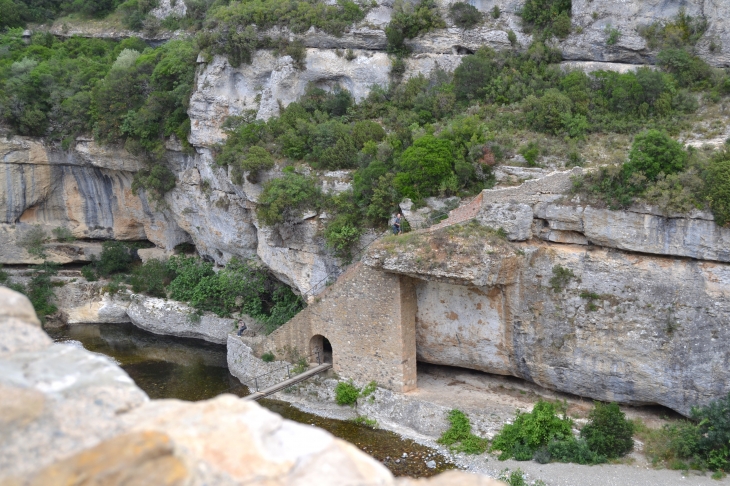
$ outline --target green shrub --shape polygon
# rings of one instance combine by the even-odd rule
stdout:
[[[377,388],[377,384],[375,381],[371,381],[360,391],[360,396],[365,397],[369,396],[374,393]]]
[[[140,189],[144,189],[152,201],[156,203],[159,207],[164,201],[164,195],[175,187],[176,183],[175,175],[167,166],[160,164],[155,164],[150,169],[140,171],[135,173],[132,186],[132,190],[136,194]]]
[[[335,400],[338,405],[348,405],[352,406],[356,403],[360,393],[360,390],[351,382],[339,382],[335,388]]]
[[[606,35],[606,45],[611,46],[615,45],[621,37],[621,33],[618,29],[614,28],[607,24],[605,31]]]
[[[437,28],[443,28],[446,26],[440,15],[437,3],[433,0],[420,0],[416,3],[411,3],[399,0],[394,5],[391,20],[385,30],[387,41],[387,48],[389,53],[402,54],[408,53],[405,44],[405,40],[414,38],[421,34]]]
[[[275,360],[275,356],[271,351],[264,353],[261,357],[262,361],[266,362],[267,363],[273,362]]]
[[[526,0],[520,13],[525,27],[534,27],[540,30],[544,30],[550,33],[555,23],[562,16],[570,16],[572,7],[572,0]]]
[[[317,179],[290,172],[285,173],[283,177],[271,180],[264,184],[262,193],[259,197],[258,205],[256,210],[258,218],[265,224],[271,226],[275,224],[300,217],[305,210],[318,210],[321,203],[321,191]]]
[[[589,422],[581,430],[581,436],[592,451],[609,459],[614,459],[627,454],[633,450],[634,443],[632,438],[634,431],[633,424],[626,419],[624,414],[616,403],[605,404],[595,401],[594,407],[589,416]]]
[[[393,182],[396,188],[404,197],[408,197],[415,201],[437,194],[443,181],[453,174],[452,165],[454,155],[452,143],[448,140],[439,139],[431,135],[427,135],[415,141],[411,147],[404,151],[398,161],[398,172]]]
[[[95,268],[94,264],[92,263],[81,268],[81,274],[87,281],[92,282],[98,280],[98,277]]]
[[[557,134],[565,130],[566,118],[572,115],[573,104],[570,98],[558,90],[553,88],[546,91],[542,97],[538,98],[531,95],[525,101],[526,117],[531,126],[537,130]]]
[[[5,285],[8,283],[10,276],[7,272],[2,269],[2,266],[0,266],[0,285]]]
[[[682,49],[671,48],[661,51],[657,56],[657,64],[666,71],[674,75],[680,86],[685,87],[691,87],[702,83],[710,79],[712,75],[712,69],[706,62]]]
[[[672,47],[676,48],[688,46],[694,46],[697,42],[704,34],[708,27],[708,21],[703,17],[696,18],[686,14],[684,7],[681,7],[677,15],[673,20],[666,22],[655,22],[645,27],[639,28],[639,34],[646,39],[650,48],[654,49],[662,47]]]
[[[534,167],[538,166],[537,161],[540,151],[538,143],[534,141],[532,141],[527,144],[523,146],[519,149],[518,153],[524,157],[529,167]]]
[[[24,290],[32,304],[40,320],[44,323],[47,316],[53,314],[58,310],[55,304],[52,302],[55,298],[54,285],[51,281],[51,277],[55,276],[58,272],[59,265],[45,261],[43,264],[32,267],[30,282]]]
[[[56,240],[60,242],[72,242],[76,240],[72,232],[68,228],[64,227],[58,227],[51,230]]]
[[[727,225],[730,221],[730,153],[726,150],[717,154],[712,160],[709,167],[707,181],[707,198],[713,213],[715,222],[721,226]]]
[[[540,447],[546,446],[553,440],[562,441],[572,438],[572,421],[563,414],[562,418],[557,416],[556,404],[540,400],[534,407],[532,412],[528,413],[517,412],[516,418],[512,424],[506,424],[500,433],[494,437],[491,449],[501,451],[499,459],[504,460],[515,456],[515,452],[525,453],[529,450],[530,459]]]
[[[26,250],[29,254],[38,258],[45,258],[46,254],[45,253],[44,246],[48,241],[47,235],[44,229],[39,225],[34,225],[17,240],[17,244]]]
[[[264,330],[266,334],[269,334],[290,320],[301,310],[305,307],[304,301],[287,286],[282,284],[278,284],[271,294],[270,303],[270,307],[267,313],[263,311],[257,314],[253,312],[248,313],[264,323]]]
[[[491,10],[490,13],[493,19],[496,19],[500,18],[501,14],[501,10],[498,5],[495,4]]]
[[[555,265],[552,269],[553,275],[550,280],[550,285],[554,292],[558,293],[562,291],[569,283],[575,276],[572,270],[568,268],[564,267],[560,265]]]
[[[371,419],[365,416],[358,416],[353,419],[351,419],[352,422],[359,425],[374,429],[377,428],[377,421],[373,419]]]
[[[728,471],[730,463],[730,392],[727,396],[711,402],[705,406],[693,408],[691,412],[692,419],[698,422],[698,429],[700,438],[698,446],[699,450],[707,454],[710,468]]]
[[[134,293],[144,293],[151,296],[163,298],[166,297],[166,288],[172,280],[174,275],[168,268],[167,264],[157,259],[151,259],[134,269],[130,281]]]
[[[453,452],[463,452],[469,454],[481,454],[487,449],[488,441],[471,433],[471,425],[467,416],[461,411],[454,409],[449,412],[448,419],[451,425],[449,429],[445,431],[437,441],[439,443],[448,446]]]
[[[483,16],[479,10],[474,6],[462,1],[452,3],[449,7],[450,16],[456,26],[463,29],[469,29],[474,27],[480,23],[483,19]],[[499,18],[499,8],[495,5],[498,12],[495,18]]]
[[[549,455],[551,459],[560,462],[569,462],[587,465],[605,463],[607,460],[606,456],[597,453],[589,446],[585,439],[577,439],[570,437],[564,440],[554,440],[549,443],[547,449]]]
[[[685,168],[688,155],[680,143],[672,139],[665,133],[655,130],[649,130],[636,136],[629,154],[629,160],[624,167],[625,174],[629,176],[636,172],[641,172],[649,181],[655,181],[660,173],[668,175],[680,172]]]
[[[116,273],[127,273],[130,269],[132,261],[132,255],[129,247],[126,243],[119,241],[106,241],[102,243],[102,249],[100,257],[98,261],[94,262],[95,269],[100,276],[107,277]]]

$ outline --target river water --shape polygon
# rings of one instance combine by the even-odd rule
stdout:
[[[228,371],[225,346],[208,343],[200,340],[160,336],[141,330],[130,324],[86,324],[72,325],[62,329],[49,329],[48,332],[55,341],[81,345],[88,350],[112,357],[152,399],[173,398],[191,401],[208,399],[225,392],[245,396],[249,391]],[[447,459],[436,451],[390,432],[345,421],[324,418],[301,411],[283,401],[265,398],[258,403],[288,419],[305,424],[315,425],[355,445],[380,461],[397,476],[427,477],[454,467]],[[427,461],[435,461],[436,467],[431,469],[426,466]],[[408,458],[402,457],[405,452]]]

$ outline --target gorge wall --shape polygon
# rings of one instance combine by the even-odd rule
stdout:
[[[728,394],[730,351],[726,344],[730,334],[730,267],[725,249],[730,230],[716,226],[705,214],[665,216],[653,208],[636,208],[632,211],[607,211],[559,195],[562,185],[570,182],[568,173],[558,173],[541,180],[530,181],[517,188],[484,191],[473,222],[377,242],[365,258],[367,266],[415,279],[417,296],[416,337],[418,360],[525,378],[547,388],[601,400],[633,404],[661,404],[686,415],[694,405],[704,404]],[[477,221],[506,229],[506,237],[496,235]]]

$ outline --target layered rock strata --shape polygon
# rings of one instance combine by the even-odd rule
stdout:
[[[730,336],[730,266],[721,263],[635,254],[613,249],[535,242],[512,244],[495,236],[474,236],[469,226],[447,228],[394,242],[376,244],[365,260],[373,268],[415,279],[417,297],[416,336],[418,360],[520,377],[547,388],[602,400],[633,404],[660,404],[687,415],[692,406],[704,404],[728,394],[730,350],[726,344]]]

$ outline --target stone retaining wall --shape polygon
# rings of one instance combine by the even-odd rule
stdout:
[[[376,381],[380,386],[398,391],[407,391],[416,388],[416,363],[415,330],[416,296],[412,282],[408,279],[373,270],[361,264],[357,264],[340,277],[338,281],[290,321],[263,340],[251,345],[258,356],[270,350],[278,357],[293,355],[306,356],[314,354],[313,344],[322,341],[312,340],[315,336],[323,336],[332,344],[334,372],[360,382]],[[233,368],[237,357],[234,353],[229,355],[229,367]],[[252,376],[252,372],[242,370],[243,375]]]

